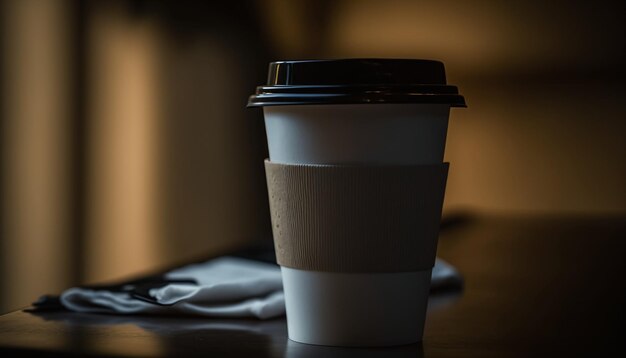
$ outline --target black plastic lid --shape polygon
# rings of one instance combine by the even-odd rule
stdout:
[[[319,60],[279,61],[270,63],[269,68],[267,85],[257,87],[255,94],[249,97],[248,107],[255,107],[285,105],[326,104],[357,104],[402,103],[448,104],[454,107],[466,107],[464,97],[459,94],[456,86],[447,85],[443,62],[429,60],[397,59],[342,59],[338,60]]]

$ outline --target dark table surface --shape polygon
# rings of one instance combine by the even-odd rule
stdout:
[[[285,318],[266,321],[230,319],[118,316],[56,312],[33,313],[19,311],[0,316],[0,355],[6,357],[18,354],[37,355],[138,356],[177,356],[200,355],[214,357],[452,357],[621,356],[625,351],[624,281],[625,263],[626,217],[530,217],[476,216],[463,217],[444,227],[440,238],[438,255],[457,266],[465,277],[465,289],[452,292],[441,292],[431,295],[423,343],[389,348],[336,348],[300,344],[288,340]]]

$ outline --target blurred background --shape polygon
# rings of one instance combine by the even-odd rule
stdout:
[[[446,65],[449,83],[458,85],[470,108],[452,110],[445,160],[451,162],[444,216],[460,212],[494,215],[626,216],[626,201],[624,49],[624,1],[571,1],[265,0],[193,1],[141,0],[0,0],[0,313],[23,307],[45,293],[57,293],[72,285],[118,279],[241,247],[254,241],[271,239],[263,166],[267,154],[261,111],[244,109],[248,96],[265,78],[268,61],[282,59],[370,57],[441,59]]]

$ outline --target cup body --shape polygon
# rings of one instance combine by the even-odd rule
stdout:
[[[341,104],[273,106],[263,107],[268,142],[270,161],[283,164],[310,164],[409,165],[441,164],[443,160],[450,104],[423,104],[407,103],[403,104]],[[310,271],[287,267],[281,267],[285,294],[289,339],[303,343],[340,346],[385,346],[415,343],[422,339],[430,282],[431,270],[408,272],[380,273],[375,272],[352,273]]]
[[[306,105],[272,106],[263,108],[264,113],[270,160],[274,162],[288,164],[349,164],[404,165],[440,164],[443,160],[450,105],[445,104],[333,104],[329,105]]]

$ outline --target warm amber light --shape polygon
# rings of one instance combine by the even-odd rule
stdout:
[[[90,29],[89,67],[94,69],[89,101],[92,105],[89,115],[92,119],[89,148],[88,217],[88,229],[86,251],[86,277],[88,281],[109,279],[145,269],[151,266],[158,257],[159,234],[155,214],[159,194],[156,190],[157,168],[158,82],[159,35],[157,26],[149,21],[132,21],[113,9],[104,9],[95,14]]]

